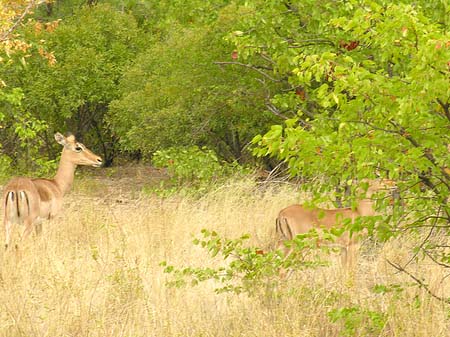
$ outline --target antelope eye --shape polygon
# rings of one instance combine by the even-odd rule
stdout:
[[[78,146],[76,147],[75,148],[76,153],[77,152],[81,152],[82,151],[82,147]]]

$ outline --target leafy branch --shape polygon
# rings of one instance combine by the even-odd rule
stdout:
[[[222,62],[216,61],[218,62],[214,62],[214,64],[221,65],[237,65],[239,66],[248,68],[257,72],[263,76],[274,82],[278,82],[276,83],[282,82],[286,80],[285,78],[281,79],[277,79],[271,76],[262,70],[272,70],[271,68],[262,66],[258,66],[244,63],[235,61],[220,61]]]
[[[17,29],[17,28],[28,14],[30,13],[33,8],[40,4],[45,2],[45,0],[31,0],[25,8],[20,14],[14,22],[0,37],[0,42],[3,42],[8,40],[13,32],[13,31]]]
[[[214,290],[218,293],[224,292],[245,293],[253,295],[261,291],[275,290],[276,286],[282,281],[280,274],[280,270],[291,269],[296,270],[306,268],[314,268],[328,264],[316,256],[307,258],[309,252],[316,250],[330,251],[326,246],[317,247],[318,233],[313,232],[298,236],[290,242],[285,242],[288,246],[294,248],[294,253],[286,257],[278,250],[266,251],[258,247],[252,247],[246,242],[251,238],[247,233],[236,239],[229,239],[222,237],[216,232],[203,229],[201,232],[203,239],[196,238],[193,243],[207,250],[211,257],[220,259],[219,266],[214,268],[206,267],[191,267],[176,268],[165,261],[160,264],[164,267],[164,272],[171,275],[171,279],[166,283],[171,287],[182,287],[188,285],[195,286],[202,282],[209,280],[215,280],[223,285]],[[333,235],[329,233],[324,240],[330,240]]]
[[[400,272],[404,273],[414,280],[418,285],[426,291],[429,295],[438,300],[447,304],[450,304],[450,298],[447,298],[436,295],[425,282],[410,272],[400,265],[393,262],[387,259],[388,264]]]

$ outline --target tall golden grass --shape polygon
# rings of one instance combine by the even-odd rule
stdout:
[[[407,261],[410,242],[392,241],[378,248],[365,248],[360,257],[354,281],[349,283],[339,273],[338,259],[333,259],[330,267],[295,272],[293,276],[279,285],[279,296],[249,296],[230,293],[217,294],[213,291],[219,285],[210,280],[195,287],[169,288],[160,262],[165,261],[176,266],[213,266],[217,263],[200,248],[191,243],[203,228],[214,229],[230,239],[249,232],[252,244],[266,248],[273,240],[275,216],[281,208],[300,199],[298,191],[288,185],[257,189],[252,182],[234,182],[196,199],[177,196],[161,198],[140,193],[132,178],[117,180],[85,178],[75,182],[75,188],[65,199],[65,209],[56,219],[44,223],[43,234],[21,244],[18,251],[1,252],[0,307],[0,335],[5,337],[24,336],[238,336],[372,336],[450,336],[450,308],[429,296],[424,290],[412,285],[407,276],[397,273],[385,263],[386,257],[399,262]],[[442,277],[434,265],[422,262],[414,265],[414,271],[425,276],[435,292],[448,295],[449,285],[441,283]],[[340,308],[357,308],[360,314],[343,314],[344,318],[332,323],[329,313]],[[376,284],[400,284],[403,290],[380,293],[372,291]],[[383,320],[382,328],[373,329],[373,313],[379,313]]]

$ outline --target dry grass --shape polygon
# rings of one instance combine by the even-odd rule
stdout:
[[[297,273],[279,286],[290,290],[277,298],[269,297],[249,298],[243,295],[213,293],[215,285],[212,281],[193,288],[168,288],[165,284],[166,276],[159,264],[163,259],[176,266],[204,266],[214,264],[204,251],[192,244],[192,239],[203,228],[214,229],[228,237],[237,237],[244,233],[251,233],[253,245],[266,246],[272,239],[275,217],[279,209],[295,201],[298,195],[289,186],[256,193],[253,184],[243,182],[223,187],[197,200],[177,197],[163,199],[142,195],[129,176],[126,181],[88,178],[78,180],[74,189],[65,201],[66,208],[58,218],[44,224],[44,234],[25,243],[18,254],[11,252],[1,253],[0,308],[0,336],[256,336],[343,336],[347,330],[342,321],[333,324],[326,313],[334,309],[355,307],[363,311],[360,315],[353,315],[355,329],[352,335],[365,336],[450,336],[449,307],[433,299],[416,287],[406,285],[411,282],[407,277],[395,273],[384,261],[385,256],[397,261],[407,260],[407,242],[393,241],[376,250],[366,249],[360,260],[355,280],[350,284],[342,279],[335,266]],[[448,292],[450,286],[437,282],[442,279],[434,266],[423,263],[415,266],[417,272],[427,276],[434,290],[439,293]],[[377,295],[371,290],[375,284],[404,284],[403,291]],[[371,330],[370,314],[381,313],[386,324],[382,330]]]

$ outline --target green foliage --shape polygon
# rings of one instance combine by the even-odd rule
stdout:
[[[10,112],[10,116],[19,116],[28,123],[41,123],[51,127],[36,130],[36,135],[51,140],[53,135],[44,133],[48,128],[50,132],[67,130],[83,136],[83,141],[89,143],[94,150],[101,147],[105,160],[109,165],[114,156],[114,142],[104,121],[104,116],[110,101],[118,96],[118,82],[124,67],[132,61],[146,39],[143,32],[138,28],[133,16],[119,12],[107,5],[78,8],[72,17],[58,23],[49,24],[30,22],[26,28],[25,35],[34,47],[27,56],[27,62],[11,68],[6,67],[6,79],[11,85],[20,87],[24,95],[22,103]],[[53,141],[46,145],[51,149]]]
[[[391,284],[387,285],[383,284],[377,284],[373,287],[372,291],[377,294],[382,294],[393,293],[398,294],[404,291],[404,285],[398,284]]]
[[[172,23],[167,28],[166,37],[150,45],[147,50],[137,56],[137,60],[125,73],[121,81],[121,97],[110,104],[109,118],[110,126],[119,138],[121,148],[128,151],[139,151],[145,155],[149,155],[159,149],[177,146],[206,145],[227,160],[245,160],[244,148],[256,132],[263,130],[269,122],[274,120],[270,113],[264,111],[264,94],[259,84],[246,69],[215,64],[218,61],[229,60],[234,47],[222,39],[236,20],[236,7],[230,6],[221,10],[215,9],[211,15],[218,18],[207,25],[200,19],[187,26],[183,26],[184,20],[169,16],[175,7],[168,13],[167,21]],[[205,2],[195,10],[208,12],[210,3]]]
[[[1,184],[6,178],[10,176],[11,172],[11,160],[8,156],[2,155],[0,155],[0,182]]]
[[[336,34],[351,36],[363,47],[347,52],[338,52],[334,46],[321,53],[299,53],[292,58],[293,63],[291,81],[297,86],[308,88],[309,103],[314,102],[315,110],[303,112],[307,107],[299,102],[296,118],[286,123],[286,127],[277,126],[264,136],[253,139],[260,146],[256,151],[257,155],[273,155],[287,162],[293,174],[312,175],[321,172],[328,176],[346,177],[350,176],[365,177],[372,176],[377,166],[387,170],[393,178],[398,178],[406,173],[413,174],[416,178],[422,170],[433,169],[435,174],[441,175],[440,170],[447,157],[446,136],[440,133],[448,122],[438,101],[446,102],[448,95],[447,61],[449,57],[449,47],[443,52],[436,48],[439,43],[443,45],[447,37],[423,18],[417,17],[412,9],[390,6],[387,11],[376,6],[372,9],[363,7],[351,17],[338,17],[329,21]],[[402,38],[402,29],[417,31],[420,26],[423,36],[417,36],[421,48],[417,48],[407,35]],[[424,155],[425,149],[433,153],[434,162]],[[375,18],[371,21],[366,20],[367,15]],[[385,70],[387,63],[393,68]],[[398,33],[392,34],[395,26]]]
[[[15,106],[19,105],[23,96],[21,91],[19,89],[15,89],[9,93],[4,90],[0,90],[0,105],[2,106],[2,110],[0,110],[0,128],[3,132],[4,125],[3,124],[5,120],[6,115],[4,111],[7,107],[11,106]],[[3,153],[0,153],[0,180],[4,180],[11,172],[11,158]],[[2,146],[3,137],[0,137],[0,150],[2,150]]]
[[[233,52],[234,46],[223,38],[232,28],[240,14],[238,6],[227,0],[206,2],[196,1],[107,1],[91,2],[73,0],[40,5],[35,15],[36,21],[31,20],[20,30],[32,47],[14,55],[18,62],[0,64],[1,75],[11,86],[20,88],[24,95],[21,106],[15,106],[3,122],[8,130],[4,138],[9,140],[15,136],[12,124],[17,115],[47,126],[35,133],[42,155],[35,157],[13,143],[3,149],[19,164],[26,166],[35,159],[56,156],[57,148],[52,141],[53,131],[72,131],[104,157],[107,166],[120,151],[124,154],[147,158],[157,150],[177,146],[207,146],[229,161],[239,160],[243,162],[253,159],[244,149],[253,136],[275,121],[272,114],[263,108],[267,90],[277,85],[262,86],[247,68],[214,62],[234,60]]]
[[[163,1],[155,1],[150,8],[150,14],[148,25],[153,24],[153,28],[156,26],[166,34],[170,33],[171,26],[176,25],[188,26],[213,24],[217,19],[222,8],[231,2],[230,0],[214,0],[210,1],[194,0],[185,1],[181,0],[168,0]]]
[[[342,322],[343,326],[343,330],[339,332],[343,336],[353,336],[357,335],[372,336],[379,336],[387,323],[387,316],[383,313],[362,308],[358,306],[351,307],[346,307],[334,309],[329,312],[328,316],[332,323]]]
[[[168,281],[168,285],[179,287],[189,284],[194,286],[207,280],[215,280],[223,285],[215,290],[217,293],[228,292],[240,293],[245,292],[251,295],[259,293],[261,289],[272,288],[275,286],[277,271],[281,264],[281,260],[279,254],[274,252],[263,254],[261,248],[249,247],[244,244],[250,238],[246,233],[237,239],[230,239],[222,238],[217,232],[204,229],[202,231],[203,239],[194,239],[194,244],[198,245],[207,250],[212,257],[220,256],[224,261],[228,259],[228,264],[224,266],[215,268],[204,268],[188,267],[179,269],[164,262],[161,265],[165,267],[164,271],[172,275],[172,280]]]
[[[291,242],[287,242],[287,245],[294,246],[294,253],[285,258],[278,250],[266,251],[257,247],[253,247],[246,243],[250,238],[247,233],[236,239],[230,239],[223,237],[216,232],[203,229],[201,233],[203,237],[194,239],[193,243],[208,251],[211,257],[219,260],[216,264],[220,266],[214,268],[190,267],[178,268],[169,264],[165,261],[161,263],[166,273],[170,274],[171,278],[168,282],[168,286],[182,287],[188,285],[195,286],[202,282],[209,280],[214,280],[222,285],[214,290],[218,293],[224,292],[243,293],[254,296],[261,295],[270,297],[276,295],[280,279],[280,271],[289,269],[298,270],[309,268],[315,268],[327,265],[316,252],[322,251],[329,252],[327,248],[318,247],[317,243],[318,237],[317,231],[298,236]]]
[[[26,173],[31,171],[35,171],[41,174],[47,172],[49,168],[53,168],[52,162],[48,162],[39,154],[44,141],[36,136],[49,128],[46,123],[36,118],[27,112],[21,112],[24,96],[23,91],[19,88],[14,88],[9,91],[5,89],[0,92],[0,105],[3,112],[0,112],[0,127],[3,131],[0,137],[0,149],[5,152],[0,155],[0,160],[2,167],[0,170],[0,178],[9,176],[12,172],[11,164],[13,163],[12,157],[16,160],[15,167],[19,172]],[[12,152],[12,149],[17,149],[26,155],[23,160],[19,160],[18,155],[14,156],[6,154]]]
[[[195,146],[187,148],[170,148],[165,150],[161,150],[154,153],[152,162],[156,168],[166,168],[171,176],[175,179],[177,183],[181,184],[189,182],[195,182],[206,183],[212,181],[223,172],[223,168],[216,154],[212,151],[205,148],[201,149]]]
[[[21,105],[20,104],[23,98],[23,93],[21,89],[19,88],[13,88],[10,93],[9,91],[3,90],[0,91],[0,102],[4,104],[6,103],[15,106]],[[5,117],[4,113],[0,113],[0,121],[2,121]]]
[[[175,147],[157,151],[153,154],[152,163],[156,168],[165,168],[171,177],[169,182],[172,188],[163,182],[164,189],[171,191],[176,192],[182,189],[187,192],[202,193],[206,190],[215,186],[220,182],[224,181],[232,175],[241,174],[245,173],[245,169],[237,164],[231,164],[221,161],[218,157],[215,152],[204,147],[190,146],[192,147]]]
[[[438,2],[435,7],[424,1],[403,1],[396,4],[382,0],[370,1],[291,1],[287,3],[272,1],[254,1],[243,4],[243,10],[254,14],[250,16],[242,16],[236,30],[227,37],[236,45],[238,52],[246,62],[272,68],[271,77],[286,84],[287,88],[272,96],[270,109],[287,118],[285,123],[272,126],[268,132],[253,139],[254,154],[260,157],[270,156],[286,163],[291,175],[305,178],[304,188],[314,191],[316,197],[331,192],[338,185],[345,186],[350,179],[373,178],[378,174],[396,180],[403,197],[403,207],[411,213],[401,219],[399,212],[393,219],[391,212],[386,212],[382,226],[361,224],[359,228],[372,227],[379,236],[388,239],[401,231],[414,231],[422,227],[440,227],[447,234],[450,228],[450,209],[447,202],[450,195],[449,153],[450,97],[449,81],[450,37],[448,30],[449,7],[447,2]],[[441,267],[448,268],[448,254],[442,252],[442,241],[427,245],[418,244],[415,256],[431,256]],[[377,207],[383,212],[389,207],[388,202],[380,202]],[[319,188],[315,182],[318,175],[325,184]]]

